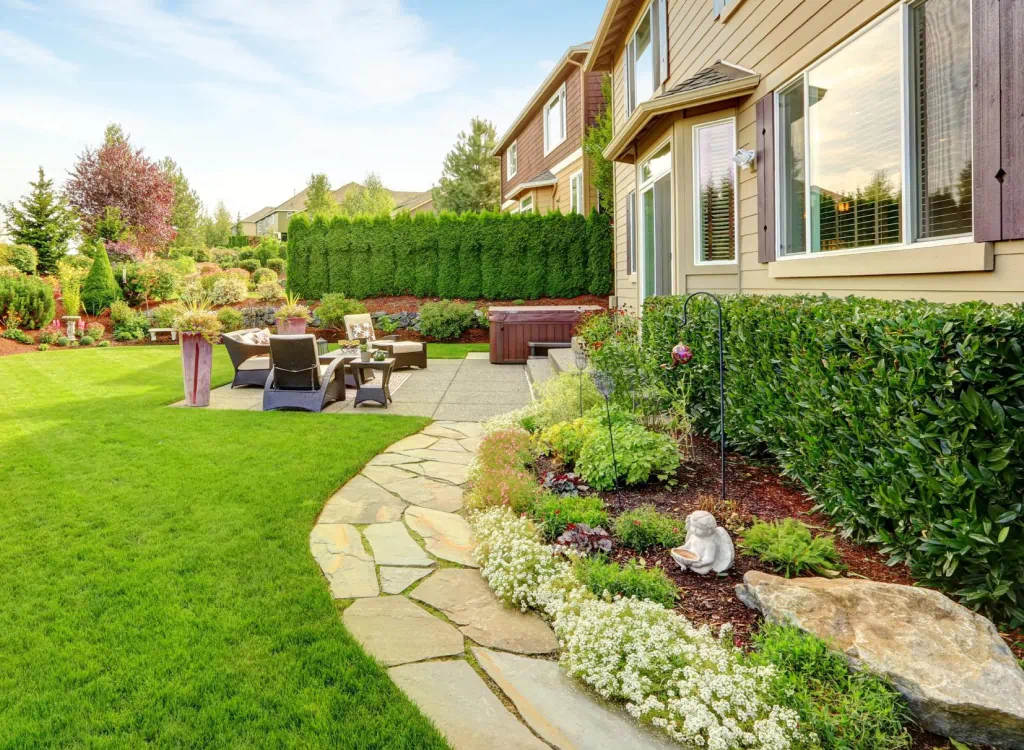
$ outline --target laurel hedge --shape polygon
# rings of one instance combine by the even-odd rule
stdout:
[[[876,541],[894,563],[907,562],[920,582],[942,589],[1001,623],[1024,623],[1024,306],[886,301],[872,299],[741,295],[725,297],[727,438],[732,449],[773,456],[787,475],[801,481],[820,504],[847,532]],[[703,428],[715,435],[718,417],[717,327],[711,302],[697,298],[690,305],[691,319],[685,331],[680,327],[681,297],[650,298],[644,307],[643,346],[652,364],[669,363],[671,347],[682,339],[695,353],[689,364],[655,371],[669,382],[689,376],[691,407]]]
[[[566,298],[586,294],[607,295],[612,289],[612,236],[608,217],[595,212],[587,218],[577,214],[515,215],[493,213],[400,215],[393,218],[315,218],[310,222],[303,214],[292,218],[288,229],[288,289],[309,300],[330,292],[341,292],[353,298],[409,294],[422,297],[509,299]]]

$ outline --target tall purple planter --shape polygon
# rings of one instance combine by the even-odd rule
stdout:
[[[201,335],[181,332],[180,336],[185,396],[186,405],[190,407],[209,407],[212,370],[213,349],[212,344]]]
[[[300,335],[306,333],[306,326],[307,322],[305,318],[301,317],[293,318],[281,318],[277,319],[277,330],[280,335]]]

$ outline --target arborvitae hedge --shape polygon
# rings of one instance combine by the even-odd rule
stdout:
[[[971,303],[953,305],[854,298],[763,296],[724,297],[728,443],[735,449],[774,456],[786,474],[801,481],[830,515],[851,532],[879,541],[892,561],[907,561],[920,582],[942,589],[1000,622],[1024,625],[1024,306]],[[688,365],[654,370],[669,381],[689,377],[691,410],[710,433],[718,428],[717,326],[711,304],[698,298],[690,304],[691,320],[686,330],[680,328],[681,297],[654,297],[645,303],[643,332],[645,353],[652,363],[669,363],[671,347],[681,340],[693,348],[694,358]]]
[[[318,298],[328,292],[342,292],[354,298],[408,294],[451,298],[534,299],[545,297],[572,297],[588,293],[602,295],[611,293],[613,241],[608,218],[595,212],[587,218],[578,215],[442,214],[418,214],[414,217],[314,219],[311,223],[303,214],[294,216],[289,226],[287,287],[305,298]]]

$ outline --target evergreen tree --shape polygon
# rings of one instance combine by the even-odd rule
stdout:
[[[349,190],[345,195],[339,206],[340,212],[348,217],[365,216],[389,216],[394,208],[394,199],[392,194],[384,185],[379,175],[374,172],[369,172],[366,177],[364,186],[356,186]]]
[[[330,182],[326,174],[318,173],[310,176],[307,186],[307,193],[304,211],[311,220],[317,216],[329,218],[337,214],[339,210],[339,206],[332,193]]]
[[[196,191],[192,189],[182,170],[169,156],[160,161],[161,168],[174,190],[174,197],[171,209],[170,221],[176,233],[175,238],[170,242],[170,247],[194,247],[203,243],[204,238],[202,234],[201,219],[203,212],[203,204]]]
[[[232,221],[228,210],[222,201],[218,201],[214,217],[204,217],[203,228],[206,245],[210,247],[226,247],[231,233]]]
[[[600,209],[610,215],[614,215],[614,164],[603,156],[603,152],[613,136],[612,110],[610,104],[612,100],[611,77],[606,74],[602,81],[602,93],[604,97],[604,106],[593,125],[588,128],[583,143],[583,152],[589,157],[591,166],[590,175],[590,183],[598,192]]]
[[[497,140],[495,128],[489,120],[473,117],[469,134],[461,131],[453,149],[445,157],[443,171],[438,186],[433,191],[434,203],[438,210],[460,213],[468,211],[477,212],[497,209],[500,193],[500,164],[492,155]]]
[[[32,189],[17,205],[13,202],[0,207],[5,215],[7,231],[16,244],[23,244],[35,248],[38,256],[38,272],[42,274],[56,273],[58,261],[66,254],[69,240],[78,232],[78,221],[75,213],[68,205],[66,200],[54,191],[52,180],[46,179],[42,166],[38,171],[38,181],[29,183]]]
[[[81,295],[82,304],[90,314],[97,315],[120,297],[118,285],[114,277],[109,258],[106,248],[101,245],[97,249],[91,268],[83,283]]]

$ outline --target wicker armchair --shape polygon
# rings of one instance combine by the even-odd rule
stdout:
[[[344,377],[335,377],[339,372],[344,373],[342,360],[336,359],[328,365],[320,365],[316,337],[311,334],[296,335],[276,335],[270,337],[271,369],[264,386],[263,410],[295,410],[319,412],[333,402],[345,399]]]
[[[404,369],[415,366],[424,370],[427,366],[427,342],[398,341],[397,336],[388,336],[377,340],[374,330],[372,318],[369,314],[358,314],[344,316],[347,337],[351,340],[358,340],[363,343],[369,344],[370,349],[380,349],[386,351],[388,356],[395,359],[394,369]]]
[[[262,329],[252,328],[222,334],[222,342],[225,346],[232,363],[235,372],[231,387],[250,386],[264,386],[270,373],[270,344],[257,344],[247,343],[246,338],[251,334],[258,332]]]

